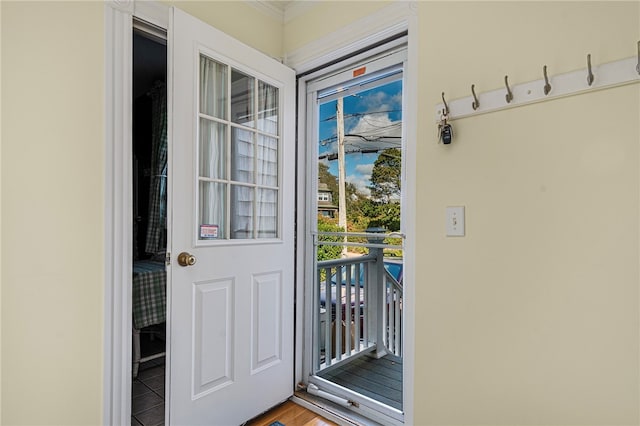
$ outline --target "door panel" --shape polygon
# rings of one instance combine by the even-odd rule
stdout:
[[[283,319],[281,313],[280,305],[282,290],[282,272],[274,272],[253,276],[252,312],[252,375],[282,360],[282,338],[281,333]]]
[[[238,425],[284,400],[293,393],[294,193],[294,109],[295,76],[292,70],[174,8],[171,23],[171,58],[172,154],[170,160],[173,180],[171,191],[171,250],[172,254],[169,345],[170,349],[169,416],[171,425]],[[191,266],[178,266],[177,257],[180,252],[188,252],[198,260]]]
[[[195,283],[193,287],[193,336],[192,345],[194,349],[193,354],[193,398],[198,398],[210,391],[218,389],[233,382],[233,367],[234,351],[233,338],[234,300],[233,296],[234,284],[233,279],[224,279],[213,282]]]

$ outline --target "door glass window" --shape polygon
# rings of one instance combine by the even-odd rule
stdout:
[[[228,67],[225,65],[212,60],[202,55],[200,61],[200,110],[201,114],[206,114],[213,117],[225,119],[227,108],[227,79]]]
[[[254,119],[253,115],[254,109],[254,93],[255,79],[245,74],[235,70],[232,70],[231,95],[231,102],[232,120],[234,123],[243,124],[254,128]]]
[[[224,240],[278,238],[280,194],[279,167],[280,146],[279,89],[252,76],[202,55],[200,61],[200,77],[198,176],[199,183],[198,204],[198,227],[196,231],[199,240]]]
[[[226,169],[227,157],[226,146],[227,136],[226,138],[227,126],[205,118],[201,118],[200,123],[199,172],[202,177],[222,179],[226,178]]]
[[[278,124],[278,89],[263,82],[259,82],[258,87],[258,129],[271,134],[277,134]]]

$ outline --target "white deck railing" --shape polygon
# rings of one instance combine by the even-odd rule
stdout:
[[[316,310],[318,317],[316,323],[318,327],[316,343],[316,371],[320,370],[359,353],[370,349],[375,341],[368,328],[370,313],[368,306],[370,287],[369,277],[372,264],[376,262],[376,258],[371,256],[358,257],[318,262],[317,277],[318,282],[316,299],[319,303]]]
[[[402,358],[402,315],[403,287],[389,272],[385,270],[384,279],[384,284],[386,299],[386,305],[383,309],[383,337],[385,346],[388,352]]]
[[[383,249],[381,244],[370,244],[370,254],[361,256],[317,262],[317,270],[315,292],[316,305],[314,323],[314,370],[317,372],[334,365],[341,364],[354,357],[369,352],[374,352],[378,357],[388,353],[402,357],[402,304],[403,292],[402,285],[384,267]],[[324,241],[315,244],[323,245]]]

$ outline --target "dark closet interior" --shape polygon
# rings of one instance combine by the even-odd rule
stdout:
[[[154,97],[162,95],[158,92],[166,91],[166,45],[146,34],[141,32],[134,32],[133,43],[133,173],[134,186],[133,191],[133,209],[134,231],[133,252],[134,260],[150,258],[162,253],[163,249],[153,252],[146,251],[147,232],[149,224],[149,204],[150,188],[154,179],[163,179],[166,185],[166,173],[160,174],[152,169],[152,163],[154,127]],[[166,248],[166,224],[161,235],[160,247]],[[166,94],[164,98],[165,105],[164,110],[166,116]],[[163,203],[166,207],[166,195]]]
[[[162,33],[135,29],[133,34],[132,141],[132,250],[133,261],[132,282],[132,374],[131,425],[164,425],[165,405],[165,388],[166,273],[165,258],[166,249],[167,175],[167,58],[166,39]]]

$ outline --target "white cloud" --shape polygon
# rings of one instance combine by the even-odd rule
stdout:
[[[360,96],[361,100],[360,105],[364,105],[366,112],[374,112],[396,110],[400,110],[402,102],[402,92],[400,91],[394,94],[391,94],[385,91],[379,90],[374,90],[369,92],[364,96]]]
[[[369,164],[358,164],[355,168],[356,171],[361,174],[370,179],[374,164],[372,163]]]
[[[393,122],[389,119],[388,115],[382,114],[368,114],[361,117],[360,118],[357,123],[348,133],[355,134],[360,134],[367,133],[389,127]]]
[[[362,116],[356,125],[346,132],[346,144],[363,150],[370,149],[382,149],[394,147],[399,148],[401,144],[402,126],[402,121],[391,121],[387,114],[374,114]]]
[[[346,181],[352,184],[356,187],[359,192],[366,196],[370,196],[370,191],[368,187],[370,184],[370,175],[368,176],[353,174],[346,177]]]

